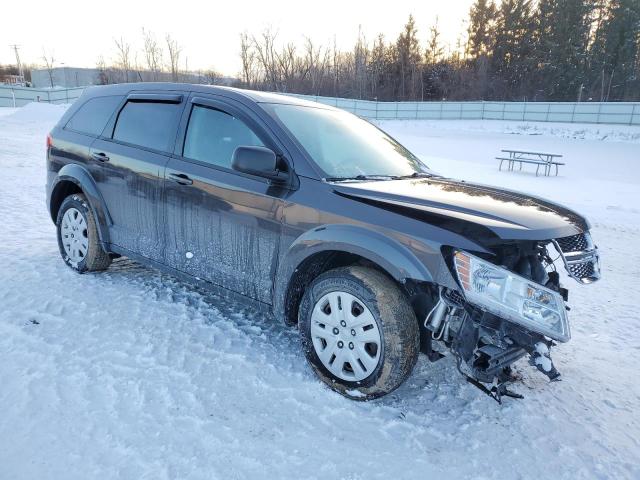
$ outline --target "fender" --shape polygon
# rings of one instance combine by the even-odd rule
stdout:
[[[377,264],[385,270],[397,281],[403,282],[409,279],[428,282],[432,282],[435,275],[405,246],[397,240],[378,231],[356,225],[338,224],[320,226],[306,232],[293,242],[286,253],[281,258],[274,288],[274,298],[273,311],[279,317],[286,313],[286,301],[290,283],[298,267],[307,259],[320,252],[334,250],[356,254]]]
[[[110,243],[109,228],[113,222],[103,198],[93,178],[87,169],[80,165],[76,164],[67,164],[60,169],[51,187],[48,202],[50,213],[52,210],[52,200],[55,198],[57,190],[61,187],[63,182],[69,181],[75,184],[80,188],[87,198],[91,209],[94,216],[97,220],[97,225],[100,242],[105,248]]]

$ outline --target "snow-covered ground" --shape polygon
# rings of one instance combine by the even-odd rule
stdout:
[[[640,299],[640,128],[625,127],[548,125],[501,122],[381,122],[384,127],[440,173],[543,195],[589,215],[602,253],[603,279],[592,287],[569,282],[573,341],[554,349],[554,359],[564,381],[550,384],[523,361],[518,366],[524,380],[513,388],[526,396],[525,401],[507,400],[501,407],[463,380],[449,357],[431,365],[422,358],[410,380],[392,395],[370,403],[353,403],[324,388],[305,364],[296,332],[241,306],[231,304],[127,260],[117,260],[105,274],[78,276],[59,259],[54,230],[44,203],[44,138],[64,107],[32,105],[0,117],[0,479],[85,479],[384,478],[563,478],[640,478],[640,328],[637,304]],[[496,154],[508,146],[562,153],[567,164],[557,177],[536,177],[531,173],[497,172]]]

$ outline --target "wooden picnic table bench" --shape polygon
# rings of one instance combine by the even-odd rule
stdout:
[[[516,162],[520,163],[519,170],[522,170],[522,166],[524,163],[536,165],[536,175],[538,177],[540,166],[544,167],[543,172],[545,176],[549,176],[553,166],[555,166],[555,175],[558,176],[558,169],[560,165],[565,165],[565,163],[555,161],[556,157],[561,159],[562,155],[552,153],[534,152],[522,150],[502,149],[501,152],[508,154],[508,157],[502,156],[495,157],[500,160],[499,171],[502,167],[504,161],[508,162],[508,171],[513,171]]]

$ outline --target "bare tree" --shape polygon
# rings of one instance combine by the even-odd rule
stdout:
[[[359,26],[357,39],[353,54],[353,77],[354,82],[353,89],[354,89],[353,93],[356,98],[363,98],[363,94],[367,91],[366,81],[367,83],[367,67],[369,52],[366,39],[362,31],[361,26]]]
[[[120,39],[114,39],[116,46],[116,66],[122,71],[123,75],[123,81],[128,84],[129,80],[129,77],[131,69],[131,45],[127,42],[121,37]]]
[[[292,43],[288,43],[287,45],[283,46],[280,53],[275,53],[275,68],[277,75],[279,86],[278,90],[285,92],[290,91],[295,82],[298,64],[298,58],[296,52],[296,46]]]
[[[166,34],[166,40],[169,58],[169,67],[172,77],[172,81],[177,82],[179,81],[179,64],[180,56],[182,49],[179,45],[176,40],[172,39],[171,34]]]
[[[52,52],[47,53],[43,46],[43,52],[42,59],[49,76],[50,84],[51,89],[54,87],[53,72],[55,61],[54,56]]]
[[[222,78],[222,76],[219,72],[214,69],[209,69],[204,72],[204,77],[206,84],[211,85],[215,85],[220,84],[220,82]]]
[[[330,53],[328,49],[321,46],[315,47],[313,41],[307,37],[305,39],[305,59],[304,57],[302,76],[303,80],[308,77],[310,84],[310,89],[311,93],[318,95],[322,86],[324,79],[327,74],[330,58]]]
[[[98,85],[106,85],[110,83],[109,81],[108,70],[103,56],[102,55],[97,58],[96,67],[98,71]]]
[[[150,73],[152,81],[159,81],[159,74],[162,69],[162,49],[156,39],[155,35],[151,32],[147,31],[143,27],[142,31],[144,42],[144,54],[146,65],[146,67]]]
[[[275,52],[275,41],[277,36],[277,32],[273,32],[271,28],[267,28],[262,34],[260,38],[252,37],[253,46],[259,64],[262,69],[268,88],[274,90],[279,91],[279,69]]]
[[[242,80],[245,86],[249,88],[254,88],[256,81],[256,55],[253,48],[253,44],[247,32],[242,32],[240,36],[241,43],[240,52],[242,67]]]

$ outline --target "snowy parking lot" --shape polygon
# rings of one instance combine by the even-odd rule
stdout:
[[[539,195],[564,204],[588,216],[602,257],[603,280],[587,287],[565,278],[570,291],[572,340],[554,349],[554,362],[564,377],[553,385],[523,360],[516,365],[523,380],[512,388],[525,396],[525,400],[508,400],[501,406],[462,379],[450,357],[432,364],[422,357],[409,381],[390,396],[366,404],[349,401],[323,387],[306,364],[296,331],[242,306],[233,304],[125,259],[116,260],[106,273],[77,275],[60,260],[53,226],[45,205],[45,137],[65,107],[35,104],[16,110],[0,110],[0,479],[167,479],[320,478],[324,479],[459,478],[505,479],[518,478],[640,478],[640,266],[640,127],[477,121],[386,121],[379,124],[441,174]],[[564,155],[559,177],[536,177],[530,166],[521,172],[499,172],[496,157],[502,148],[530,149]]]

